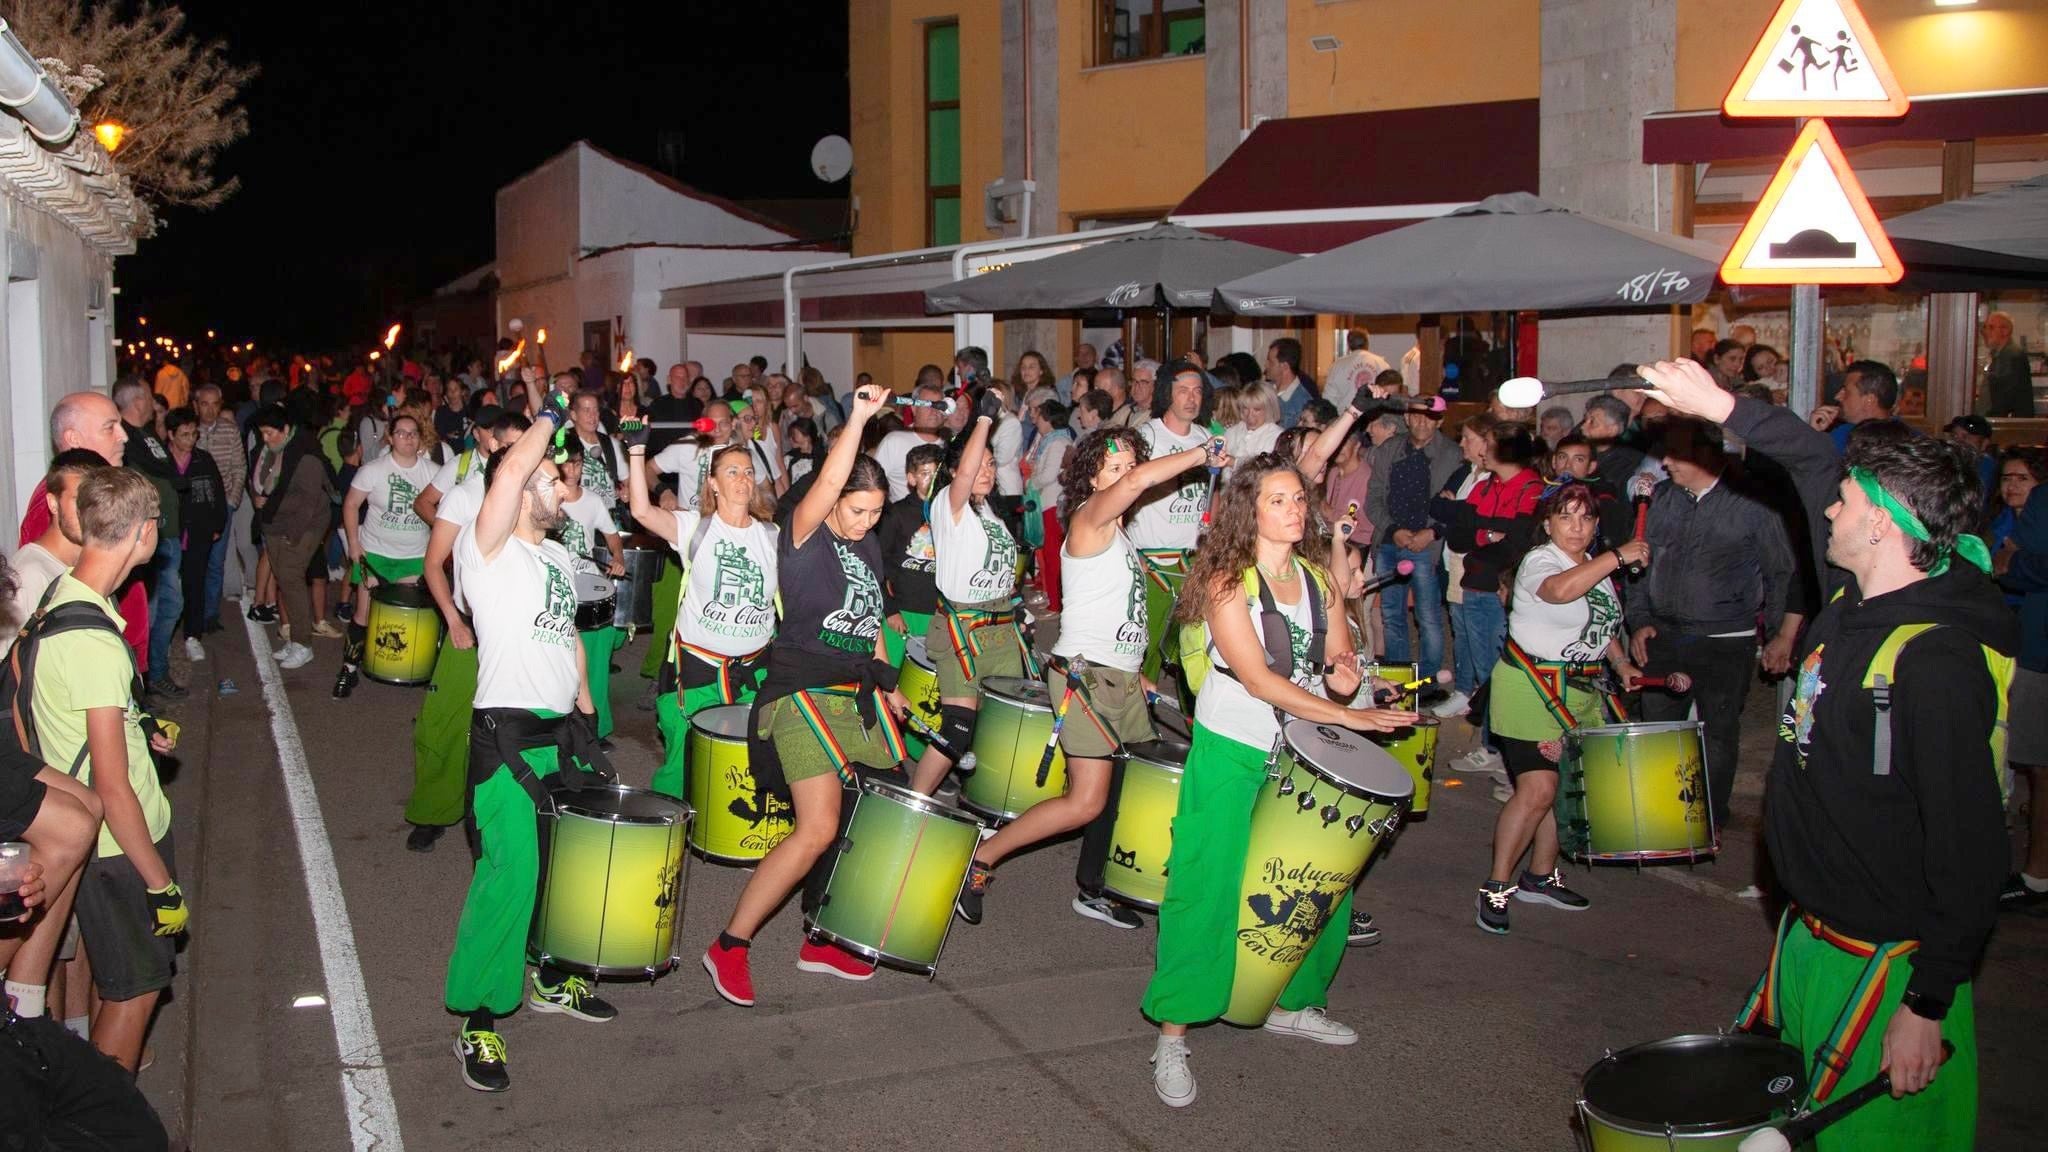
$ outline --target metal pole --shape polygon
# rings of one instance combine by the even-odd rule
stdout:
[[[1789,406],[1794,413],[1803,417],[1819,402],[1823,393],[1822,361],[1823,349],[1823,314],[1818,284],[1800,284],[1792,286],[1789,315],[1791,341]]]

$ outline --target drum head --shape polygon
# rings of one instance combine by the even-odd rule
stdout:
[[[905,653],[907,661],[918,665],[929,671],[934,670],[935,666],[928,657],[926,639],[922,636],[913,635],[905,637]]]
[[[1625,737],[1680,731],[1703,731],[1703,721],[1672,721],[1651,723],[1630,723],[1594,726],[1582,726],[1571,730],[1572,738],[1582,741],[1598,737]]]
[[[1398,800],[1414,795],[1414,781],[1394,757],[1355,731],[1299,719],[1288,720],[1283,729],[1286,745],[1297,761],[1352,793]]]
[[[594,572],[578,570],[574,576],[578,602],[589,602],[611,598],[615,592],[613,580],[607,576]]]
[[[919,812],[973,825],[980,826],[982,822],[971,814],[938,802],[929,797],[901,785],[870,777],[861,781],[861,790],[882,799]]]
[[[1053,704],[1051,694],[1045,684],[1032,679],[1013,677],[988,677],[983,682],[984,694],[1023,708],[1050,711]]]
[[[690,815],[690,807],[679,800],[649,791],[617,785],[584,788],[557,801],[562,811],[589,818],[627,823],[659,824],[680,822]]]
[[[1129,745],[1126,749],[1128,759],[1157,766],[1175,773],[1183,773],[1189,749],[1187,745],[1164,740],[1152,740]]]
[[[379,583],[371,592],[373,600],[408,609],[431,608],[434,604],[430,594],[421,584],[405,584]]]
[[[1601,1120],[1626,1128],[1662,1134],[1666,1125],[1691,1134],[1752,1128],[1793,1109],[1806,1094],[1800,1051],[1773,1039],[1745,1034],[1724,1036],[1686,1035],[1637,1046],[1607,1056],[1586,1073],[1581,1090],[1586,1104]]]
[[[744,741],[748,739],[747,725],[751,712],[751,705],[737,704],[717,706],[703,709],[691,718],[690,727],[702,730],[712,737],[732,741]]]

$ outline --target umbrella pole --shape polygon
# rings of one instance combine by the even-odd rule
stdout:
[[[1173,354],[1173,334],[1172,330],[1173,316],[1171,307],[1163,307],[1160,312],[1163,329],[1162,346],[1159,358],[1162,363],[1172,362]]]

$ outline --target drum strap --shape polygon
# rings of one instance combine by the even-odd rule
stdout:
[[[823,696],[852,697],[862,704],[862,722],[864,727],[879,723],[885,746],[895,763],[907,759],[908,753],[895,717],[880,703],[880,686],[863,685],[859,681],[800,690],[791,695],[792,702],[831,761],[843,784],[858,787],[851,760],[833,732],[816,698]],[[866,713],[872,708],[876,718],[870,721]]]
[[[1049,778],[1051,762],[1071,704],[1077,695],[1080,700],[1084,714],[1112,747],[1112,757],[1125,749],[1120,738],[1101,716],[1094,704],[1086,683],[1087,664],[1084,659],[1069,660],[1052,656],[1048,662],[1048,671],[1058,671],[1065,682],[1064,692],[1054,714],[1054,721],[1035,774],[1036,787],[1044,788]]]
[[[1735,1022],[1735,1029],[1776,1036],[1782,1027],[1779,1012],[1780,969],[1785,936],[1795,915],[1814,937],[1840,950],[1866,960],[1866,965],[1849,994],[1826,1039],[1816,1048],[1806,1106],[1825,1102],[1847,1070],[1883,999],[1892,962],[1916,952],[1919,941],[1866,942],[1835,930],[1810,913],[1788,906],[1781,918],[1768,965]]]
[[[1035,678],[1039,671],[1029,645],[1023,634],[1021,619],[1015,608],[992,610],[955,607],[945,596],[939,596],[939,608],[946,622],[954,653],[964,677],[973,681],[976,677],[976,661],[981,654],[981,640],[976,634],[986,628],[1008,625],[1014,629],[1028,675]]]
[[[1169,581],[1168,576],[1184,577],[1187,571],[1191,552],[1180,549],[1136,549],[1148,579],[1163,592],[1175,593],[1179,584],[1175,581]]]
[[[1584,677],[1598,665],[1536,660],[1510,637],[1504,641],[1504,655],[1508,663],[1526,676],[1562,729],[1568,731],[1579,726],[1579,722],[1570,711],[1564,700],[1564,692],[1569,679]]]
[[[701,683],[714,683],[719,687],[721,703],[728,705],[738,703],[738,694],[743,682],[751,681],[753,671],[768,651],[767,646],[747,655],[727,656],[679,640],[675,641],[680,653],[694,656],[701,665],[708,666],[708,673],[701,681],[695,676],[678,675],[678,686],[684,688],[696,687]]]

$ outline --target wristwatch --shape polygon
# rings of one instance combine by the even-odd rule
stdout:
[[[1918,992],[1909,990],[1901,996],[1900,1006],[1927,1020],[1937,1022],[1942,1021],[1948,1013],[1950,1006],[1948,1002],[1934,999]]]

